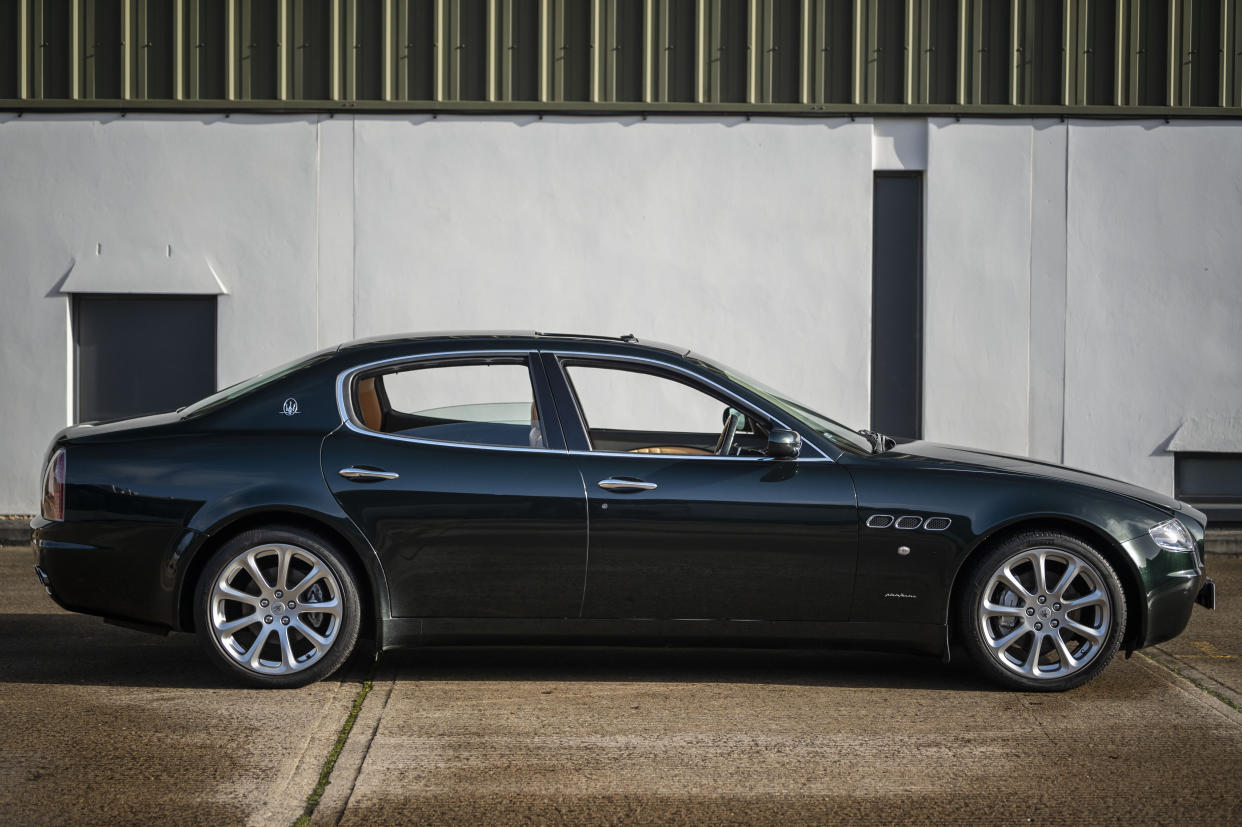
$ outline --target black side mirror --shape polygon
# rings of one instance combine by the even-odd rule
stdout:
[[[766,451],[767,456],[778,459],[793,459],[799,456],[801,445],[801,437],[795,431],[784,429],[774,429],[769,433]]]

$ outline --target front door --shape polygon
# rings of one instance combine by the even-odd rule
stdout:
[[[322,450],[322,472],[339,503],[373,544],[387,573],[393,616],[433,618],[577,618],[581,606],[586,562],[586,517],[582,483],[572,457],[565,452],[557,430],[536,404],[526,355],[496,354],[409,362],[358,375],[348,382],[353,420],[326,438]]]
[[[548,369],[564,380],[569,391],[558,398],[562,406],[570,399],[579,413],[562,421],[580,420],[590,450],[575,454],[587,491],[590,538],[588,573],[583,618],[839,621],[848,620],[856,558],[857,536],[855,495],[849,472],[825,457],[773,460],[762,453],[772,421],[719,391],[684,376],[622,361],[596,361],[566,355]],[[725,420],[738,413],[743,417],[728,451],[720,443]]]

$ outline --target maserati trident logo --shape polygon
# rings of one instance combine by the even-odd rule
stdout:
[[[281,412],[284,416],[292,416],[299,413],[298,401],[294,398],[289,398],[284,401]]]

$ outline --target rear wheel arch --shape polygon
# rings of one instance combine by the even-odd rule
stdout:
[[[1146,593],[1134,562],[1118,542],[1106,532],[1094,525],[1067,517],[1034,517],[1019,520],[999,526],[980,538],[963,558],[954,574],[948,601],[945,608],[945,622],[950,645],[958,633],[953,621],[969,575],[988,551],[1016,535],[1033,531],[1054,531],[1067,534],[1094,548],[1113,568],[1122,585],[1126,603],[1127,625],[1123,631],[1122,646],[1128,655],[1145,638],[1147,621]]]
[[[180,631],[195,632],[194,613],[194,597],[197,586],[207,562],[218,549],[238,535],[257,528],[291,528],[311,533],[338,550],[351,566],[360,591],[362,612],[361,635],[378,641],[380,637],[380,620],[383,610],[378,597],[384,593],[383,574],[376,563],[374,570],[364,562],[364,554],[371,554],[370,549],[359,549],[356,543],[325,521],[297,511],[279,510],[264,510],[239,516],[231,521],[215,527],[193,553],[178,588],[178,604],[177,615]]]

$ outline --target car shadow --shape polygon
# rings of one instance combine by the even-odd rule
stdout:
[[[647,648],[570,646],[436,647],[386,652],[380,660],[380,671],[402,681],[494,681],[704,683],[790,685],[862,688],[910,688],[944,691],[988,691],[994,688],[961,659],[947,665],[932,657],[885,653],[807,649]],[[0,683],[220,689],[239,688],[239,684],[213,667],[192,634],[172,633],[163,637],[106,624],[96,617],[58,613],[0,613]],[[348,680],[364,680],[374,660],[374,648],[365,642],[340,676]]]
[[[572,646],[494,647],[433,647],[385,652],[379,674],[389,673],[399,681],[444,682],[465,681],[705,683],[887,689],[900,688],[956,692],[1000,691],[962,658],[946,665],[938,658],[905,654],[815,649],[649,648]]]

